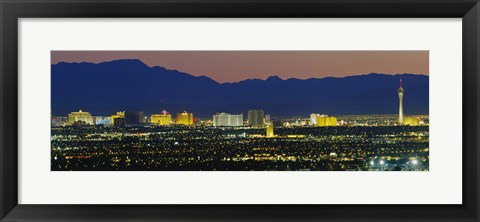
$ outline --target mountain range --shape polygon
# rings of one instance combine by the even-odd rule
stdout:
[[[51,83],[52,115],[65,116],[70,112],[82,109],[96,115],[110,115],[117,111],[143,111],[147,114],[159,113],[162,109],[174,113],[184,111],[193,112],[196,117],[209,117],[217,112],[246,113],[250,109],[263,109],[268,114],[275,116],[307,116],[311,113],[325,113],[331,115],[358,114],[389,114],[398,113],[398,94],[399,82],[402,78],[404,91],[404,111],[406,115],[417,114],[429,114],[429,76],[420,74],[386,74],[370,73],[338,78],[329,77],[325,78],[295,79],[297,78],[283,79],[277,76],[271,76],[266,79],[249,79],[232,83],[219,83],[205,76],[195,76],[179,71],[157,66],[151,67],[136,59],[126,59],[99,63],[68,63],[62,62],[51,65]]]

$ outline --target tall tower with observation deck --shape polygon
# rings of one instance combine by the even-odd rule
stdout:
[[[400,86],[398,90],[399,102],[399,115],[398,120],[399,124],[403,124],[404,123],[404,119],[403,104],[403,95],[404,91],[402,81],[402,79],[400,79]]]

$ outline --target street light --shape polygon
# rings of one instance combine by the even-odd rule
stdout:
[[[369,162],[370,166],[370,170],[374,170],[374,164],[375,164],[373,160],[372,160]]]

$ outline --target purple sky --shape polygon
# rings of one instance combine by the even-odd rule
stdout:
[[[275,74],[284,79],[293,78],[308,79],[306,78],[339,77],[359,74],[376,73],[394,74],[403,73],[409,73],[429,75],[429,51],[424,51],[51,51],[51,63],[55,64],[59,62],[92,62],[96,63],[121,59],[139,59],[149,66],[160,66],[170,69],[174,69],[198,76],[205,75],[219,82],[235,82],[251,78],[257,78],[264,79]]]

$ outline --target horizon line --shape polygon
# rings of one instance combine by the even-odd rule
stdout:
[[[140,62],[147,67],[151,69],[156,67],[164,69],[170,71],[174,71],[189,75],[198,78],[205,77],[219,84],[230,84],[239,83],[244,81],[255,80],[260,80],[265,81],[271,78],[277,78],[283,81],[290,80],[299,80],[320,79],[333,78],[338,79],[350,77],[370,75],[389,75],[393,76],[402,75],[408,75],[429,76],[429,74],[419,73],[382,73],[376,72],[353,74],[340,77],[332,76],[317,77],[303,78],[297,78],[293,77],[284,79],[277,74],[270,75],[264,79],[258,78],[249,78],[237,81],[231,82],[225,81],[227,82],[220,82],[213,78],[209,76],[203,75],[194,75],[190,73],[176,69],[170,69],[164,66],[150,66],[140,59],[136,58],[125,58],[123,59],[119,59],[109,60],[98,62],[72,62],[60,61],[56,63],[51,63],[51,65],[68,64],[90,64],[99,65],[105,63],[112,63],[118,61],[136,61]]]

